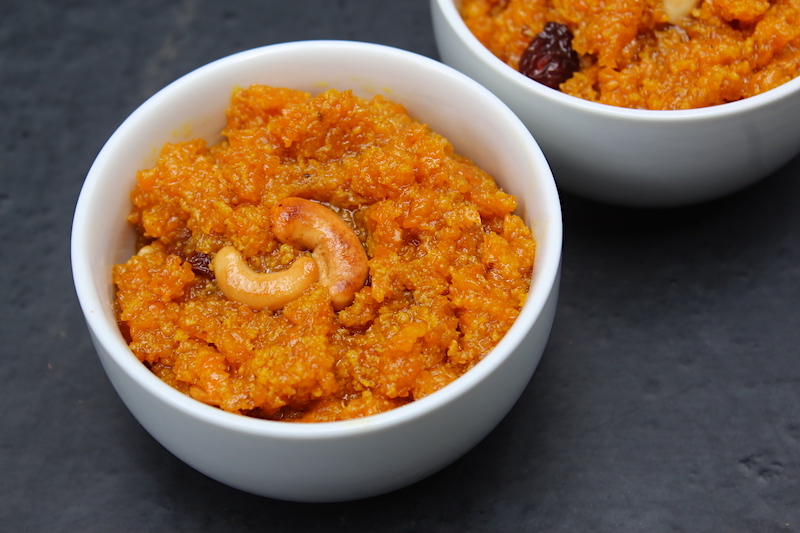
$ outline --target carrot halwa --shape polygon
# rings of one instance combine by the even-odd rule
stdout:
[[[164,145],[155,167],[138,172],[129,219],[140,233],[139,253],[113,269],[119,324],[134,354],[166,383],[199,400],[231,412],[269,419],[311,422],[355,418],[386,411],[433,393],[470,369],[493,348],[517,318],[530,284],[536,246],[530,232],[514,212],[517,199],[499,189],[492,178],[469,160],[455,153],[449,141],[410,117],[402,106],[377,96],[368,101],[333,89],[315,96],[296,90],[255,85],[234,91],[221,143],[209,146],[202,140]],[[256,272],[280,272],[309,252],[276,239],[269,222],[270,210],[289,197],[312,200],[333,210],[356,234],[366,253],[369,274],[350,304],[337,312],[325,287],[316,281],[280,310],[257,310],[224,296],[214,275],[213,258],[223,248],[233,246]]]
[[[796,77],[800,66],[800,0],[638,0],[462,0],[461,14],[470,30],[493,54],[517,70],[524,53],[548,22],[565,26],[573,35],[572,46],[580,58],[580,69],[558,87],[565,93],[588,100],[621,107],[659,110],[700,108],[740,100],[776,87]]]

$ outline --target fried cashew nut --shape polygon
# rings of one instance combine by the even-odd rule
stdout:
[[[260,273],[252,270],[235,247],[227,245],[217,252],[212,262],[217,284],[227,298],[247,305],[254,309],[264,309],[275,310],[280,309],[296,298],[318,279],[318,270],[316,262],[310,257],[300,257],[286,270],[269,273]]]
[[[663,0],[663,6],[671,24],[677,24],[682,19],[689,15],[699,4],[701,0]]]
[[[352,303],[356,293],[365,283],[368,271],[367,256],[359,239],[352,229],[333,211],[319,203],[299,198],[287,198],[275,205],[269,213],[273,232],[278,241],[312,251],[312,257],[305,256],[298,258],[287,270],[270,273],[259,273],[252,270],[233,245],[224,247],[215,255],[212,263],[215,276],[219,287],[227,298],[247,305],[255,309],[278,310],[295,299],[316,281],[328,288],[332,305],[335,310],[340,310]]]
[[[368,257],[357,235],[334,211],[318,203],[301,198],[291,197],[283,200],[273,207],[271,213],[272,230],[277,239],[282,242],[313,251],[312,255],[319,268],[319,282],[328,288],[332,305],[335,310],[341,310],[352,303],[356,293],[365,283],[368,272]]]

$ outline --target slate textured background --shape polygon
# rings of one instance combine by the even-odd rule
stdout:
[[[83,178],[104,142],[129,113],[161,87],[206,62],[249,48],[282,41],[328,38],[359,40],[397,46],[436,58],[427,1],[315,0],[278,1],[4,0],[0,3],[0,376],[0,531],[125,531],[557,531],[749,532],[800,531],[800,209],[800,157],[755,187],[715,202],[682,209],[643,211],[602,206],[564,194],[565,239],[562,293],[552,337],[536,375],[516,407],[489,437],[451,467],[411,487],[369,500],[341,504],[305,505],[263,499],[228,488],[188,468],[155,442],[127,412],[105,377],[92,348],[72,286],[69,258],[70,221]]]

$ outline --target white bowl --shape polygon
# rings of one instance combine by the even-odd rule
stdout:
[[[743,188],[769,175],[800,151],[800,77],[763,94],[740,101],[703,109],[680,111],[654,111],[625,109],[586,101],[546,87],[521,74],[497,58],[471,33],[458,12],[459,0],[431,0],[433,26],[440,55],[443,61],[473,78],[498,95],[525,123],[545,153],[560,188],[594,200],[639,207],[660,207],[684,205],[716,198]]]
[[[72,234],[72,261],[77,294],[102,365],[122,400],[148,432],[184,462],[218,481],[255,494],[295,501],[331,501],[363,498],[405,486],[446,466],[470,449],[495,427],[517,400],[532,376],[548,339],[557,299],[562,239],[560,203],[548,164],[526,128],[500,100],[474,81],[437,61],[393,48],[356,42],[310,41],[267,46],[221,59],[182,77],[149,99],[121,125],[103,148],[89,172],[77,203]],[[390,412],[351,421],[311,424],[298,424],[260,420],[224,412],[191,399],[162,382],[135,358],[119,331],[113,307],[112,265],[126,261],[134,251],[134,232],[126,221],[136,170],[152,166],[162,144],[200,137],[216,143],[233,89],[256,83],[290,87],[316,93],[327,88],[350,89],[364,98],[379,93],[406,106],[411,114],[451,140],[458,152],[470,157],[494,176],[503,189],[519,198],[520,214],[532,229],[539,245],[530,295],[517,321],[495,349],[465,375],[438,392]]]

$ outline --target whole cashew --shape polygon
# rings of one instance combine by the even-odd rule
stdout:
[[[319,268],[319,282],[328,287],[333,308],[340,311],[352,303],[356,292],[364,285],[368,272],[368,257],[357,235],[334,211],[318,203],[301,198],[291,197],[283,200],[273,207],[270,214],[273,232],[277,239],[284,243],[292,244],[301,248],[311,250]]]
[[[212,262],[214,273],[219,287],[227,298],[247,305],[255,309],[264,309],[275,310],[283,308],[286,304],[295,299],[313,283],[318,279],[318,269],[315,260],[309,257],[299,257],[287,270],[270,273],[259,273],[252,270],[235,247],[226,246],[217,252]]]
[[[663,6],[671,24],[677,24],[682,19],[689,15],[699,4],[700,0],[663,0]]]

